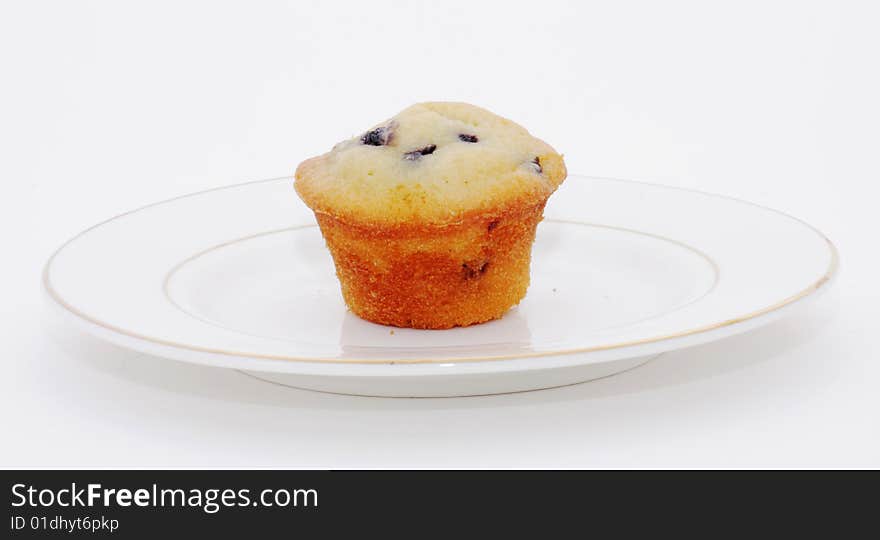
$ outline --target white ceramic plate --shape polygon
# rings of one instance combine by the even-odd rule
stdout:
[[[725,337],[768,323],[826,288],[838,265],[835,248],[821,233],[797,219],[769,209],[725,197],[635,182],[571,176],[549,202],[534,245],[530,289],[524,301],[500,320],[471,327],[440,331],[396,329],[366,322],[345,310],[331,260],[311,212],[296,198],[290,178],[278,178],[216,189],[158,203],[112,218],[76,236],[60,248],[45,265],[44,284],[49,296],[89,332],[124,347],[179,360],[245,371],[263,379],[304,388],[345,393],[394,396],[456,396],[521,391],[581,382],[632,368],[660,353]]]

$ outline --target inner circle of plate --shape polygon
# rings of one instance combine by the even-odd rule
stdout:
[[[285,340],[293,344],[320,347],[322,342],[339,342],[352,357],[394,349],[442,349],[448,354],[466,354],[519,351],[530,353],[534,342],[549,348],[564,349],[576,346],[578,333],[603,331],[659,317],[701,299],[717,285],[718,267],[704,254],[671,240],[624,229],[548,219],[543,222],[535,244],[530,294],[503,318],[479,326],[438,331],[394,329],[366,322],[348,312],[341,298],[332,263],[316,225],[298,226],[233,240],[195,254],[174,267],[165,279],[164,289],[169,301],[188,315],[224,329],[262,338]],[[649,265],[658,270],[648,275],[630,267],[634,264]],[[567,263],[562,267],[554,263],[564,257]]]

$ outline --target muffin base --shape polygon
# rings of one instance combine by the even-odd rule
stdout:
[[[486,213],[446,226],[414,225],[387,227],[346,223],[328,214],[316,213],[317,220],[334,261],[344,300],[353,313],[367,320],[391,326],[426,329],[441,329],[476,324],[499,318],[525,296],[528,287],[531,246],[546,203],[546,198],[540,204],[512,209],[494,214]]]

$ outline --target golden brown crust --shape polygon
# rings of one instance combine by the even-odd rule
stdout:
[[[531,245],[546,202],[546,197],[536,204],[516,207],[500,212],[471,216],[459,223],[440,227],[423,225],[380,227],[352,224],[323,213],[316,213],[323,234],[334,260],[346,303],[355,314],[377,323],[403,327],[439,329],[470,325],[498,318],[524,297],[528,286]]]

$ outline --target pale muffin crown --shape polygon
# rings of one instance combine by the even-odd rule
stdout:
[[[499,215],[512,208],[542,203],[565,180],[566,172],[562,157],[551,147],[517,124],[479,107],[464,103],[428,102],[411,106],[390,119],[348,140],[339,143],[328,153],[305,161],[297,168],[295,186],[302,199],[314,210],[349,222],[380,225],[395,225],[409,223],[440,225],[459,222],[469,217]]]

